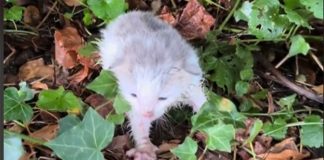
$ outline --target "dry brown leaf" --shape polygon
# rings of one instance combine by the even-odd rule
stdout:
[[[173,26],[174,26],[178,23],[177,22],[175,18],[172,14],[168,7],[167,6],[163,6],[163,7],[159,16],[159,18],[166,22],[167,23]]]
[[[108,148],[111,150],[122,150],[130,148],[131,146],[129,142],[130,142],[130,140],[128,136],[129,135],[124,134],[126,135],[122,135],[114,137],[112,141],[109,145]]]
[[[312,87],[313,90],[318,94],[323,94],[324,90],[324,85],[322,84],[317,86]]]
[[[48,90],[48,85],[45,83],[43,83],[38,81],[33,83],[32,83],[31,87],[32,89],[41,90]]]
[[[71,7],[76,6],[80,6],[81,5],[80,0],[64,0],[64,3]]]
[[[77,29],[70,26],[69,26],[60,30],[56,30],[54,34],[55,48],[55,58],[59,65],[61,65],[66,68],[73,68],[77,63],[77,52],[83,45],[83,39],[78,32]]]
[[[94,108],[96,108],[97,112],[103,117],[106,117],[108,114],[109,113],[113,111],[113,109],[112,102],[110,102],[105,98],[101,95],[97,94],[93,94],[89,96],[88,96],[85,101],[87,103]],[[100,107],[99,109],[96,107]]]
[[[25,23],[33,26],[37,25],[40,22],[41,18],[40,13],[38,8],[32,5],[29,5],[24,11],[24,15],[23,19]]]
[[[83,67],[81,70],[68,78],[71,82],[73,84],[77,84],[84,80],[88,75],[89,71],[89,68],[87,67]]]
[[[47,141],[51,140],[55,138],[58,132],[59,126],[60,125],[54,124],[50,125],[48,125],[30,134],[31,137],[46,141]]]
[[[304,150],[301,152],[303,153],[299,152],[299,151],[294,141],[295,141],[295,138],[288,138],[275,145],[271,148],[267,152],[262,154],[258,154],[257,157],[267,160],[300,160],[310,156],[310,153],[308,151]]]
[[[54,74],[54,70],[52,66],[50,65],[45,65],[44,60],[41,58],[27,62],[19,68],[19,71],[18,76],[20,80],[25,80],[23,81],[29,80],[33,78],[43,78],[51,80],[52,79]]]
[[[158,147],[158,151],[155,153],[159,154],[170,151],[172,149],[176,147],[180,144],[180,141],[179,140],[175,142],[173,140],[173,142],[171,141],[163,143]]]
[[[176,26],[176,27],[185,38],[189,40],[197,38],[205,38],[206,34],[210,31],[211,25],[212,27],[215,22],[215,20],[205,9],[197,0],[190,0],[187,4],[182,13]]]

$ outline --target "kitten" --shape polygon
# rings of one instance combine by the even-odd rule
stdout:
[[[172,105],[181,102],[188,104],[193,106],[194,111],[198,111],[199,109],[206,100],[206,98],[201,86],[202,75],[203,75],[196,52],[181,36],[176,30],[149,12],[134,11],[120,16],[110,23],[106,28],[102,30],[102,40],[99,45],[102,61],[103,68],[111,70],[117,78],[120,91],[123,96],[131,104],[131,110],[127,113],[136,147],[127,152],[127,155],[137,160],[147,160],[156,159],[155,152],[157,148],[151,142],[149,138],[151,123],[162,116]]]

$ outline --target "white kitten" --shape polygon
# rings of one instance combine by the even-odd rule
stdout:
[[[149,12],[133,11],[118,17],[105,28],[102,32],[102,40],[99,46],[101,54],[103,68],[111,70],[117,77],[120,91],[124,97],[131,105],[131,110],[127,113],[135,142],[135,148],[128,151],[127,155],[137,160],[145,160],[156,159],[156,148],[151,142],[149,137],[151,122],[161,117],[172,105],[181,101],[193,106],[196,112],[206,100],[206,99],[201,87],[202,71],[199,65],[198,58],[195,51],[180,35],[177,31]]]

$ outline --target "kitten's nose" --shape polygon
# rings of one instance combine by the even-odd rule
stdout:
[[[143,115],[144,117],[148,118],[152,118],[154,114],[152,111],[146,111],[148,112],[144,112]]]

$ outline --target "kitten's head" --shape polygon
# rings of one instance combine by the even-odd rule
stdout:
[[[131,65],[129,66],[125,65],[117,66],[113,70],[118,80],[120,90],[125,99],[131,104],[131,108],[132,112],[141,115],[145,118],[149,119],[154,120],[160,117],[167,111],[169,106],[177,101],[182,95],[189,86],[190,84],[195,83],[200,80],[201,76],[201,72],[200,68],[196,62],[194,69],[192,64],[188,66],[184,65],[172,66],[151,67],[135,66]]]

